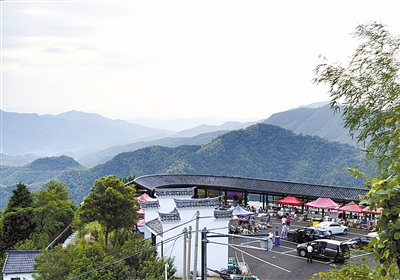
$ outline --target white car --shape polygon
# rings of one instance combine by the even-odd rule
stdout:
[[[317,223],[316,228],[317,228],[328,231],[331,234],[347,234],[348,228],[347,226],[340,225],[339,223],[335,222],[322,222],[318,224]]]

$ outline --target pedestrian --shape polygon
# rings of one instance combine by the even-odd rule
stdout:
[[[312,256],[313,248],[310,242],[309,241],[307,248],[307,262],[308,262],[312,263]]]
[[[287,228],[285,224],[281,226],[283,227],[282,228],[281,233],[282,239],[286,239],[287,235]]]
[[[290,216],[287,216],[286,219],[285,223],[286,221],[286,225],[290,226],[291,219]]]
[[[279,246],[280,244],[280,239],[279,230],[277,226],[274,232],[274,244],[275,246]]]
[[[271,217],[269,213],[268,212],[266,219],[266,225],[268,226],[270,222]]]
[[[282,216],[281,221],[282,225],[285,224],[286,224],[286,216]]]

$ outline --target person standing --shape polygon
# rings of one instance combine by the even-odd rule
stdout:
[[[271,217],[269,213],[268,212],[266,219],[266,226],[268,227],[269,226]]]
[[[274,244],[275,246],[279,246],[280,244],[280,239],[279,230],[277,226],[274,232]]]
[[[286,239],[287,235],[287,228],[286,224],[283,224],[282,226],[281,235],[282,239]]]
[[[313,248],[310,242],[309,241],[307,248],[307,262],[308,262],[312,263],[312,256]]]
[[[289,215],[286,217],[286,222],[285,220],[286,224],[286,225],[290,226],[291,219]]]

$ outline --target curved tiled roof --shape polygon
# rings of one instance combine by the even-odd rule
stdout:
[[[233,191],[247,191],[247,193],[277,195],[291,195],[310,198],[327,197],[339,201],[360,201],[360,196],[365,196],[368,190],[363,188],[354,188],[303,183],[270,180],[249,178],[222,176],[200,175],[178,174],[163,174],[159,175],[150,175],[139,177],[127,184],[134,184],[140,187],[148,190],[152,192],[156,191],[158,193],[161,188],[186,188],[195,187],[202,188],[225,189]]]

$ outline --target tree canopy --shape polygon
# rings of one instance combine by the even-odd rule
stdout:
[[[19,182],[13,192],[13,194],[10,198],[2,217],[0,221],[0,254],[8,248],[12,248],[17,243],[28,238],[35,228],[35,224],[33,221],[33,197],[26,185],[21,182]]]
[[[105,231],[106,245],[108,238],[108,234],[114,230],[124,228],[131,228],[135,225],[138,218],[139,203],[136,198],[136,190],[132,185],[128,186],[125,186],[122,180],[113,175],[109,175],[109,176],[98,179],[91,188],[90,194],[85,198],[80,210],[80,217],[83,223],[88,223],[93,221],[97,221],[104,227]]]
[[[376,162],[378,170],[377,177],[373,179],[368,178],[366,183],[370,189],[364,202],[369,204],[371,208],[382,207],[383,211],[378,223],[380,239],[375,246],[376,250],[375,258],[381,265],[377,268],[383,276],[388,275],[398,277],[400,265],[400,222],[399,218],[400,210],[400,81],[399,73],[400,69],[399,53],[400,49],[400,38],[390,33],[385,25],[375,22],[371,22],[357,26],[353,36],[361,42],[346,67],[338,63],[329,64],[325,58],[314,70],[315,75],[314,84],[328,84],[331,99],[331,107],[338,111],[343,103],[342,112],[345,122],[345,126],[356,139],[365,144],[365,151],[369,159]],[[355,170],[354,175],[360,176],[359,172]]]

